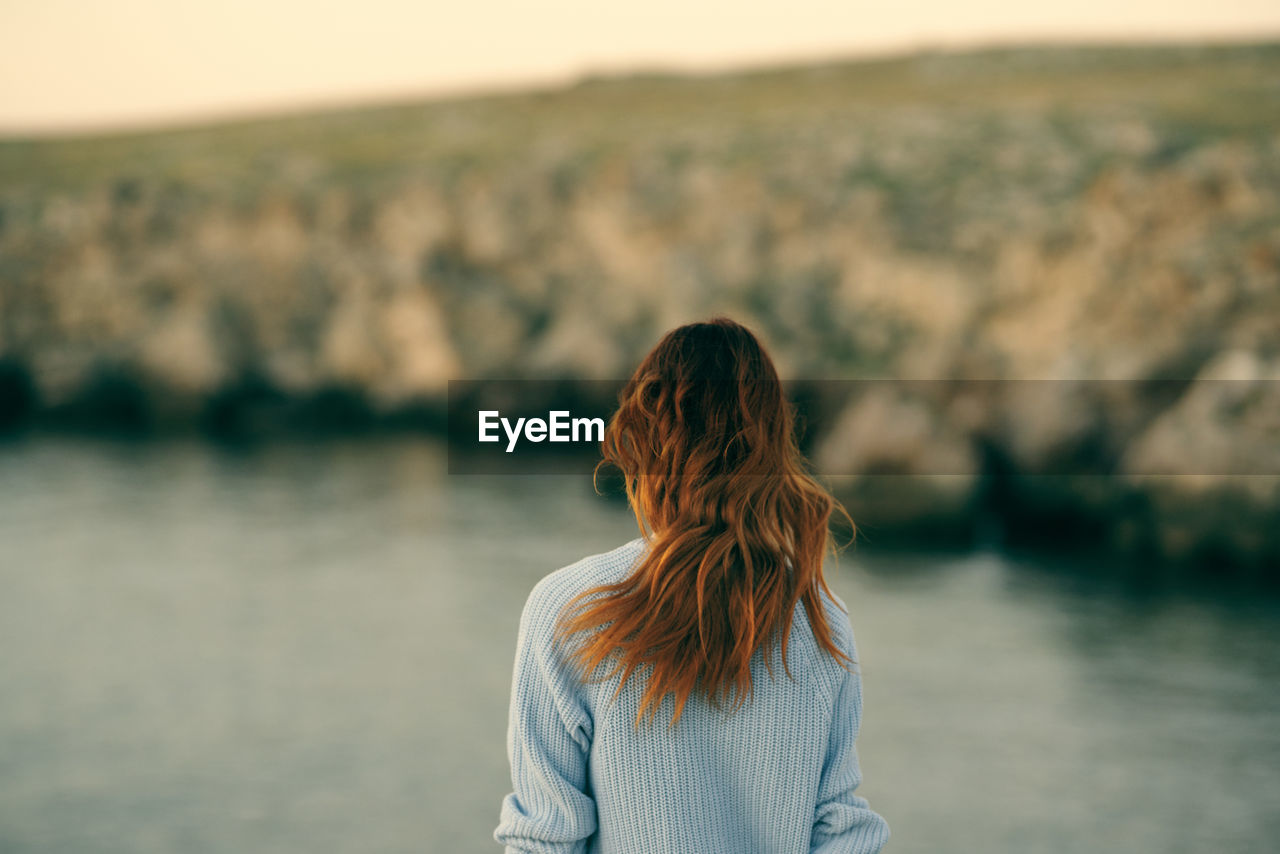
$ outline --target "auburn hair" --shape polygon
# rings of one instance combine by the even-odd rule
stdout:
[[[720,709],[729,698],[735,711],[752,693],[751,659],[757,650],[781,636],[781,660],[788,676],[787,644],[797,602],[802,601],[818,646],[846,667],[854,662],[834,643],[819,593],[828,589],[821,569],[825,555],[833,546],[828,524],[833,511],[842,514],[852,532],[853,523],[839,503],[807,473],[796,443],[794,417],[773,363],[755,336],[745,327],[725,317],[672,329],[650,352],[621,391],[618,408],[604,431],[601,466],[611,464],[621,471],[629,501],[649,548],[625,579],[585,590],[568,603],[556,630],[568,649],[569,660],[586,680],[603,681],[621,675],[615,695],[637,672],[648,676],[635,721],[652,720],[668,693],[675,696],[671,727],[677,723],[690,696],[698,691]],[[772,678],[772,658],[765,659]]]

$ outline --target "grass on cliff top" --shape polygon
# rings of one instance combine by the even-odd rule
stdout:
[[[713,75],[644,74],[587,78],[563,88],[326,111],[166,130],[66,137],[0,139],[0,192],[76,192],[126,175],[205,186],[237,179],[258,181],[285,168],[332,177],[393,178],[408,171],[484,165],[539,151],[580,153],[619,150],[650,140],[825,124],[848,119],[871,121],[886,111],[916,110],[946,115],[1022,111],[1077,117],[1124,114],[1194,137],[1252,135],[1280,130],[1280,42],[1233,45],[1165,46],[1004,47],[958,53],[930,51],[885,58]]]

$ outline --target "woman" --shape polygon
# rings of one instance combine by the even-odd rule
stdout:
[[[642,537],[608,553],[587,557],[544,578],[530,594],[521,619],[511,701],[508,743],[514,789],[504,800],[495,838],[510,852],[614,852],[621,854],[721,854],[879,851],[889,837],[888,825],[854,791],[861,779],[854,744],[860,721],[861,694],[852,629],[842,602],[828,590],[822,574],[830,513],[843,509],[803,471],[793,435],[793,417],[772,362],[752,333],[732,320],[718,319],[676,328],[647,356],[623,390],[602,444],[604,461],[620,468]]]

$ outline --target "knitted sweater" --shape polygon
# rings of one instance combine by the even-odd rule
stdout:
[[[617,680],[584,684],[567,665],[552,632],[561,607],[583,589],[624,578],[645,549],[645,540],[637,539],[610,552],[588,557],[544,577],[531,592],[522,614],[514,671],[507,742],[514,789],[503,801],[495,839],[512,852],[604,854],[874,854],[889,837],[887,822],[854,793],[861,777],[854,744],[860,723],[861,689],[858,674],[848,671],[817,646],[802,605],[797,605],[787,652],[790,680],[773,654],[774,679],[770,678],[761,649],[752,661],[753,695],[737,711],[718,710],[698,694],[691,697],[678,724],[669,729],[673,701],[669,694],[654,723],[633,727],[644,680],[635,674],[614,701]],[[856,660],[852,631],[842,601],[823,599],[835,643]]]

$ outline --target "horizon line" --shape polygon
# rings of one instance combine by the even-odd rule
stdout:
[[[561,73],[525,75],[523,79],[502,79],[436,88],[417,85],[359,95],[314,96],[257,105],[214,106],[174,115],[139,115],[74,124],[0,124],[0,144],[85,140],[177,133],[363,111],[463,101],[478,101],[566,91],[594,82],[623,81],[647,77],[693,80],[772,73],[835,65],[855,65],[907,59],[932,54],[966,55],[1010,50],[1223,48],[1280,45],[1280,31],[1260,35],[1256,33],[1218,34],[1209,36],[1111,35],[1058,35],[945,40],[931,39],[895,45],[764,59],[733,61],[704,65],[694,62],[641,60],[618,66],[587,66]]]

